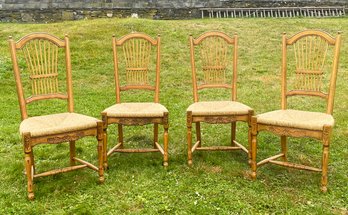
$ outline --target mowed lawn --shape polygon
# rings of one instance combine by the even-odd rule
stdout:
[[[0,90],[0,214],[190,214],[277,214],[281,213],[298,214],[348,214],[348,208],[348,41],[348,18],[315,19],[303,18],[281,19],[261,19],[228,19],[173,21],[158,21],[139,19],[110,19],[88,20],[46,24],[30,24],[0,23]],[[70,37],[75,108],[76,112],[100,118],[100,112],[115,102],[111,38],[114,33],[118,37],[134,31],[144,32],[152,36],[161,35],[161,85],[160,102],[168,108],[170,117],[169,140],[169,168],[163,169],[161,154],[115,154],[109,158],[109,167],[104,184],[98,184],[98,173],[88,169],[36,179],[34,188],[36,199],[32,202],[27,200],[26,178],[24,174],[24,155],[19,133],[20,114],[7,39],[11,35],[16,40],[31,32],[48,32],[63,38],[66,33]],[[259,167],[257,180],[252,181],[249,176],[250,171],[246,154],[240,151],[226,152],[198,152],[194,154],[192,167],[187,166],[186,109],[193,101],[188,38],[191,33],[196,37],[205,31],[222,31],[230,35],[239,34],[238,100],[252,107],[257,114],[280,108],[281,33],[285,32],[289,35],[307,29],[321,29],[335,35],[339,31],[343,31],[343,36],[334,112],[336,121],[330,152],[328,193],[320,193],[321,174],[269,165]],[[320,167],[322,146],[320,142],[308,139],[291,138],[289,142],[289,160]],[[54,145],[41,145],[34,148],[37,170],[42,171],[69,164],[68,144]],[[230,125],[210,125],[202,124],[203,145],[228,145],[230,141]],[[125,128],[126,147],[152,147],[152,126]],[[269,133],[260,133],[258,149],[258,160],[277,153],[280,149],[279,138]],[[96,138],[85,138],[77,142],[78,153],[87,160],[97,164]],[[247,127],[245,123],[238,123],[237,139],[247,147]],[[116,126],[109,126],[109,148],[116,142]],[[48,108],[53,112],[66,111],[62,103],[55,104]],[[228,99],[230,94],[226,92],[226,98],[217,98],[212,94],[207,95],[211,99]],[[124,97],[131,100],[137,96],[131,95]]]

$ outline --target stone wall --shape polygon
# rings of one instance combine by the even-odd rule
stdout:
[[[164,19],[181,19],[200,18],[201,14],[199,9],[204,8],[245,7],[276,7],[297,6],[301,7],[308,6],[343,6],[348,7],[348,0],[99,0],[101,1],[93,0],[0,0],[0,21],[5,22],[50,22],[62,20],[69,20],[86,19],[106,17],[129,17],[135,14],[141,18]]]

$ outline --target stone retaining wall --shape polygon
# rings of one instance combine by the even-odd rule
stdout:
[[[308,6],[343,6],[348,7],[348,0],[257,0],[103,0],[99,1],[95,0],[0,0],[0,22],[51,22],[63,20],[69,20],[88,19],[106,17],[124,17],[137,16],[140,18],[163,19],[181,19],[200,18],[201,14],[199,9],[203,8],[244,7],[290,7],[297,6],[301,7]]]

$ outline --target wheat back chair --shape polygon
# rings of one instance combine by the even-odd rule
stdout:
[[[248,149],[250,146],[250,121],[254,111],[246,105],[237,101],[237,64],[238,38],[235,34],[233,38],[221,32],[207,32],[194,39],[191,34],[189,41],[190,45],[191,63],[193,90],[194,103],[189,106],[187,110],[187,131],[188,153],[188,164],[192,166],[192,155],[195,150],[210,150],[214,151],[219,150],[242,150],[247,153],[250,162],[249,150],[241,144],[236,141],[236,122],[240,121],[248,123]],[[201,122],[213,124],[231,124],[231,146],[202,146],[201,129]],[[224,89],[230,92],[231,100],[227,101],[199,101],[199,91],[213,89],[218,89]],[[192,147],[192,125],[194,122],[196,126],[196,136],[197,140]]]
[[[20,125],[20,132],[23,142],[25,158],[25,171],[27,178],[27,183],[28,197],[31,201],[34,197],[33,184],[33,179],[43,176],[47,176],[79,169],[87,167],[99,172],[99,181],[104,182],[103,163],[103,125],[101,121],[91,117],[74,113],[71,66],[69,43],[68,35],[62,40],[52,35],[45,33],[34,33],[25,36],[16,43],[10,36],[9,43],[14,74],[22,121]],[[69,141],[70,147],[70,166],[64,168],[38,173],[35,170],[33,147],[42,144],[56,144]],[[95,136],[98,141],[98,167],[77,157],[76,158],[75,141],[85,136]],[[67,101],[67,112],[29,117],[27,107],[30,103],[53,99],[61,99]],[[81,165],[76,165],[77,161]],[[66,79],[65,84],[63,79]]]
[[[163,156],[163,165],[168,167],[168,111],[164,106],[159,103],[160,79],[160,36],[154,39],[143,33],[130,33],[117,40],[114,35],[112,41],[113,47],[114,69],[116,104],[105,109],[102,113],[102,118],[104,125],[104,129],[105,137],[107,134],[107,127],[111,124],[117,124],[118,128],[118,143],[107,152],[105,150],[104,161],[104,166],[107,167],[107,157],[116,152],[134,153],[155,152],[160,152]],[[153,148],[140,148],[134,149],[124,147],[123,126],[142,126],[140,125],[154,124],[154,135]],[[142,92],[141,90],[152,91],[154,94],[153,102],[121,102],[121,93],[131,90],[136,90]],[[164,132],[163,149],[158,142],[158,126],[159,124],[164,126]],[[107,147],[107,136],[104,143],[104,147]]]
[[[281,101],[281,110],[272,111],[252,117],[252,178],[256,178],[256,171],[257,167],[267,163],[270,163],[293,168],[318,172],[322,172],[321,187],[322,192],[327,192],[328,172],[328,162],[330,139],[335,120],[332,116],[338,66],[341,37],[340,33],[335,39],[326,32],[315,30],[306,30],[296,34],[288,39],[284,32],[282,39]],[[288,162],[287,150],[287,136],[292,137],[307,137],[321,140],[323,145],[321,169],[319,168]],[[256,162],[257,136],[260,131],[267,131],[280,136],[281,142],[281,152],[275,155],[258,162]],[[288,100],[296,96],[307,97],[317,97],[326,101],[326,109],[325,113],[294,109],[288,108]]]

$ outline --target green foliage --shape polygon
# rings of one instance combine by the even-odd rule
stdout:
[[[336,121],[330,152],[329,175],[329,191],[325,195],[319,191],[320,174],[295,170],[289,170],[276,166],[268,165],[258,169],[258,179],[252,182],[248,176],[249,168],[246,155],[241,152],[196,152],[193,158],[194,165],[191,169],[186,164],[187,154],[185,110],[193,100],[192,93],[188,39],[189,33],[197,36],[206,31],[214,30],[223,31],[230,35],[239,34],[238,100],[254,108],[257,114],[280,108],[280,83],[281,33],[286,32],[290,35],[305,29],[321,29],[335,35],[337,31],[348,29],[348,18],[311,19],[307,18],[281,19],[260,19],[227,19],[176,21],[158,21],[139,19],[109,19],[89,20],[48,24],[0,24],[0,81],[1,89],[0,122],[0,188],[0,214],[184,214],[276,214],[280,213],[299,214],[348,214],[348,183],[347,166],[348,150],[346,146],[348,131],[348,84],[348,44],[344,33],[343,37],[334,114]],[[62,38],[66,32],[70,36],[72,59],[74,95],[76,112],[100,118],[100,111],[115,103],[111,38],[114,33],[117,38],[132,31],[144,32],[154,37],[161,33],[162,52],[161,57],[161,103],[170,110],[170,128],[169,167],[165,170],[161,165],[162,157],[158,154],[115,154],[109,158],[110,169],[106,171],[106,182],[99,186],[97,173],[90,170],[82,170],[35,180],[35,201],[29,202],[26,197],[26,179],[23,173],[23,149],[18,132],[20,117],[7,40],[10,35],[16,40],[29,33],[45,31],[54,34]],[[289,150],[290,159],[310,165],[319,166],[321,158],[321,144],[317,141],[305,139],[290,139]],[[34,150],[38,170],[46,170],[60,166],[68,165],[68,145],[37,146]],[[125,127],[125,139],[128,147],[151,147],[152,126],[143,127]],[[204,145],[214,144],[229,145],[229,125],[202,125]],[[259,136],[258,159],[274,154],[279,150],[279,138],[270,134],[263,133]],[[78,153],[87,160],[97,163],[96,140],[92,138],[86,138],[77,142]],[[247,126],[241,122],[238,126],[237,138],[246,146],[247,140]],[[116,126],[109,126],[109,147],[116,142]],[[64,111],[64,106],[50,104],[53,112]],[[129,99],[139,98],[137,93],[125,97]],[[214,94],[207,94],[207,97],[214,98]]]

